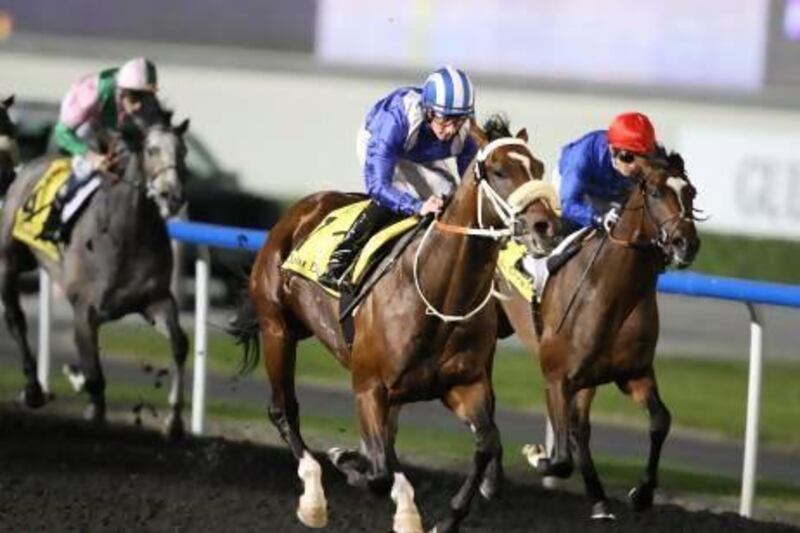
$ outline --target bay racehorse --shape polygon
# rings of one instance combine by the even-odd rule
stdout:
[[[589,413],[596,386],[614,382],[619,389],[648,411],[650,418],[650,452],[644,476],[628,495],[634,510],[644,510],[652,505],[661,449],[670,427],[671,416],[659,395],[653,362],[659,331],[656,285],[658,276],[669,264],[683,269],[693,261],[701,243],[696,232],[693,202],[696,193],[686,174],[682,158],[676,153],[667,154],[660,148],[658,155],[651,159],[632,188],[617,225],[610,234],[596,233],[564,267],[553,274],[532,313],[530,304],[509,286],[501,284],[501,291],[512,297],[499,301],[502,308],[500,330],[510,335],[512,328],[531,350],[538,352],[541,370],[545,379],[547,407],[555,432],[555,446],[550,456],[542,445],[526,446],[527,457],[542,475],[568,478],[573,469],[573,450],[593,507],[592,518],[611,519],[605,493],[594,466],[589,448],[590,428]]]
[[[534,239],[554,239],[558,219],[542,191],[540,180],[544,165],[529,152],[525,130],[512,137],[495,138],[474,124],[472,133],[481,148],[437,222],[415,238],[354,313],[355,337],[350,350],[339,325],[337,301],[314,283],[280,268],[287,256],[332,210],[364,198],[360,195],[326,192],[308,196],[290,208],[272,229],[253,266],[249,288],[250,298],[240,309],[232,328],[245,343],[245,358],[257,356],[259,335],[272,394],[269,416],[299,463],[298,474],[306,486],[296,514],[305,525],[322,528],[327,520],[327,506],[321,481],[321,469],[302,439],[294,384],[297,341],[315,335],[351,374],[361,438],[360,450],[331,449],[328,456],[354,486],[364,486],[381,495],[389,492],[396,503],[395,531],[421,531],[421,521],[413,497],[413,488],[400,470],[395,449],[398,416],[403,403],[438,399],[468,425],[475,437],[475,451],[470,474],[451,502],[447,515],[437,524],[437,531],[456,531],[479,487],[487,499],[497,492],[502,475],[500,435],[494,421],[494,395],[490,376],[496,340],[496,310],[484,304],[490,301],[500,241],[513,236]],[[247,346],[257,349],[248,355]]]
[[[60,256],[57,260],[11,236],[15,214],[54,160],[54,156],[45,156],[31,162],[22,169],[8,192],[0,230],[0,294],[4,307],[7,327],[20,349],[26,383],[22,396],[23,403],[34,408],[43,405],[46,399],[37,377],[36,363],[27,340],[26,320],[19,301],[18,280],[20,273],[38,266],[46,269],[67,297],[74,311],[74,337],[78,350],[81,371],[78,378],[90,401],[84,413],[87,419],[97,422],[106,420],[105,381],[99,358],[98,329],[104,323],[131,313],[139,313],[169,336],[174,364],[170,401],[171,410],[166,429],[169,436],[176,437],[183,433],[182,418],[184,370],[188,341],[178,322],[177,308],[170,287],[172,256],[165,218],[177,212],[183,203],[182,189],[185,149],[182,137],[188,126],[188,120],[176,127],[170,126],[170,116],[154,104],[137,113],[124,128],[125,134],[112,139],[109,149],[115,164],[74,225],[69,242],[60,246]]]

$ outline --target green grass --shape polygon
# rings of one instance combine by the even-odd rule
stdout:
[[[662,397],[672,412],[674,427],[702,430],[740,440],[744,433],[747,384],[747,362],[662,357],[655,362]],[[762,443],[795,449],[800,448],[800,432],[796,430],[800,412],[800,364],[785,362],[768,362],[764,365],[760,434]],[[501,349],[496,359],[494,374],[494,384],[500,408],[520,410],[544,409],[543,385],[537,362],[523,350]],[[118,325],[105,328],[101,341],[104,351],[164,365],[168,362],[166,340],[146,327],[136,328]],[[302,381],[349,388],[349,374],[317,342],[307,341],[301,344],[298,356],[298,375]],[[603,418],[640,425],[646,424],[645,414],[613,386],[601,387],[594,403],[593,416],[595,420]],[[240,349],[224,334],[212,334],[209,340],[209,364],[212,370],[223,375],[234,375],[239,365]],[[264,372],[260,366],[254,371],[258,379],[262,379]]]
[[[701,237],[702,242],[700,251],[692,267],[693,270],[717,275],[794,284],[800,284],[800,271],[797,267],[800,262],[800,242],[784,240],[733,236],[702,232]]]

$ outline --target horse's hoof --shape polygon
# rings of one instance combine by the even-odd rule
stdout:
[[[24,390],[20,394],[20,401],[27,407],[33,409],[37,409],[45,405],[47,398],[38,382],[36,383],[27,385]]]
[[[327,525],[328,519],[327,506],[318,506],[312,507],[300,505],[297,510],[297,516],[301,523],[310,528],[318,529],[323,528]]]
[[[82,370],[77,365],[69,364],[64,364],[62,367],[62,373],[68,380],[76,393],[83,392],[86,380]]]
[[[637,512],[646,511],[652,507],[654,495],[652,489],[644,485],[640,485],[629,490],[628,496],[632,509]]]
[[[104,424],[106,420],[105,417],[105,407],[103,407],[93,403],[89,403],[84,410],[83,415],[85,420],[92,423],[97,424]]]
[[[540,470],[539,466],[540,462],[547,460],[548,455],[545,446],[538,444],[525,444],[522,449],[522,453],[533,468],[538,471]]]
[[[482,497],[488,501],[490,501],[498,496],[502,489],[504,478],[504,473],[501,460],[499,457],[497,460],[490,463],[485,472],[479,490]]]
[[[339,467],[342,463],[358,458],[359,454],[358,450],[341,447],[332,447],[327,452],[327,456],[333,465]]]
[[[424,531],[419,513],[415,509],[412,511],[398,511],[395,515],[393,521],[393,533],[423,533]]]
[[[497,479],[484,478],[480,486],[479,490],[481,495],[485,500],[490,501],[492,500],[499,494],[501,485]]]
[[[182,439],[185,435],[185,427],[182,418],[178,417],[169,417],[165,429],[165,436],[168,441],[172,442],[176,442]]]
[[[595,503],[592,508],[592,512],[591,519],[601,521],[615,521],[616,519],[615,515],[608,510],[608,506],[607,501],[603,500]]]
[[[431,531],[430,529],[430,533],[453,533],[458,531],[458,527],[457,527],[452,519],[449,518],[439,521]]]

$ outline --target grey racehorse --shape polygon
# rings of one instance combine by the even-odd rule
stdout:
[[[170,116],[158,110],[135,117],[110,144],[116,163],[75,224],[68,243],[61,246],[61,259],[56,263],[42,253],[13,238],[11,234],[14,214],[54,159],[47,157],[36,160],[24,167],[8,192],[0,230],[0,296],[4,305],[6,325],[21,350],[26,384],[21,398],[28,407],[40,407],[47,400],[37,379],[36,363],[27,340],[26,319],[20,306],[17,282],[19,274],[38,265],[46,269],[63,290],[74,310],[74,336],[79,355],[83,388],[90,400],[84,414],[87,419],[97,422],[105,421],[105,381],[99,358],[98,329],[104,323],[131,313],[139,313],[169,337],[174,363],[171,389],[169,398],[171,409],[166,428],[168,436],[177,437],[184,431],[181,413],[184,401],[184,367],[188,346],[187,338],[179,324],[176,302],[170,291],[172,256],[165,220],[182,206],[185,148],[182,137],[188,126],[188,120],[176,127],[170,126]]]
[[[8,111],[14,102],[13,94],[0,102],[0,197],[4,195],[13,180],[15,176],[15,167],[19,162],[20,153],[17,143],[14,125],[9,117]]]

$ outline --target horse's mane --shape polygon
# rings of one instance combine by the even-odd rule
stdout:
[[[513,137],[513,136],[510,130],[510,122],[507,116],[497,113],[492,115],[484,122],[483,129],[488,141],[490,142],[500,138]]]
[[[677,174],[688,181],[689,179],[685,168],[685,164],[681,155],[677,152],[673,151],[669,151],[661,144],[657,144],[656,147],[655,153],[650,159],[651,164],[656,168],[666,170]]]

